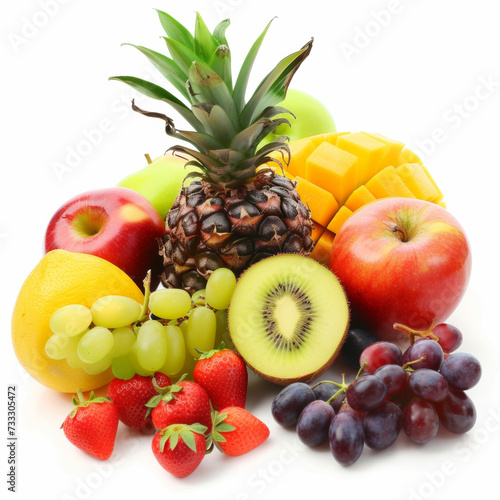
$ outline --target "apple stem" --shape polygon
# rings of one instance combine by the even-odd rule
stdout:
[[[396,234],[397,232],[399,237],[402,242],[406,242],[408,241],[408,237],[407,233],[404,229],[397,225],[396,225],[392,227],[392,232]]]
[[[425,330],[415,330],[405,325],[398,323],[394,323],[393,326],[394,329],[402,332],[408,335],[410,341],[410,345],[415,342],[415,337],[429,338],[438,342],[441,339],[431,332],[435,326],[435,319],[433,319],[431,324],[429,328]]]
[[[147,153],[144,155],[147,161],[148,165],[152,163],[152,160],[149,154]]]

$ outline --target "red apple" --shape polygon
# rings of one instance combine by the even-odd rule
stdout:
[[[445,209],[435,204],[415,199],[401,198],[386,198],[367,205],[355,212],[340,229],[333,243],[329,266],[340,280],[349,299],[355,320],[380,338],[386,340],[396,340],[405,335],[392,329],[396,321],[417,330],[425,330],[435,320],[437,324],[445,321],[459,303],[467,287],[471,270],[471,255],[468,240],[458,221]]]
[[[165,235],[165,223],[151,203],[138,193],[128,188],[117,187],[86,192],[70,200],[55,213],[50,221],[46,232],[45,245],[45,252],[57,249],[90,254],[106,259],[127,273],[142,290],[143,282],[149,268],[152,272],[152,289],[157,288],[163,261],[158,252],[159,247],[157,240]]]

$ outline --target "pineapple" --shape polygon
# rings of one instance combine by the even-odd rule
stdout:
[[[167,135],[190,144],[173,146],[171,150],[198,168],[200,173],[191,173],[186,177],[199,177],[182,188],[166,218],[166,233],[160,251],[164,261],[164,269],[161,278],[165,287],[184,288],[191,293],[204,288],[209,275],[218,267],[227,267],[237,275],[262,258],[280,253],[296,253],[308,255],[314,246],[311,236],[313,225],[309,210],[300,199],[293,181],[275,173],[265,163],[274,162],[283,168],[281,160],[288,163],[290,152],[285,135],[259,148],[262,139],[282,123],[288,123],[286,119],[275,117],[288,111],[276,105],[283,100],[292,77],[312,49],[312,39],[301,49],[282,60],[261,82],[250,99],[245,101],[248,79],[257,54],[271,23],[266,28],[250,49],[233,87],[231,68],[231,53],[225,35],[230,20],[219,22],[213,33],[209,31],[200,15],[196,15],[194,37],[187,29],[165,12],[157,11],[166,35],[165,39],[171,58],[141,46],[134,46],[145,55],[186,101],[188,105],[158,85],[134,77],[122,76],[110,78],[126,83],[147,96],[166,102],[193,127],[194,131],[177,130],[171,118],[161,113],[144,111],[132,102],[133,109],[145,115],[165,120]]]

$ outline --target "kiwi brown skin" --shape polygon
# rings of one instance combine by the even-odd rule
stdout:
[[[262,378],[277,385],[286,386],[296,382],[308,383],[316,379],[330,367],[339,355],[342,348],[346,340],[348,331],[349,331],[351,319],[351,312],[350,305],[348,298],[342,285],[335,274],[333,273],[337,280],[344,294],[347,306],[347,313],[348,315],[345,330],[342,336],[341,340],[338,344],[337,348],[328,361],[322,366],[313,372],[302,375],[298,377],[288,378],[273,377],[254,368],[238,351],[235,345],[233,337],[231,335],[231,330],[229,324],[229,312],[231,305],[228,308],[228,331],[234,346],[234,351],[241,356],[247,366],[255,373]],[[238,281],[242,278],[244,274],[261,261],[258,262],[249,267],[239,276]],[[282,253],[262,260],[269,259],[281,255],[298,255],[296,254],[292,254]],[[321,265],[331,272],[327,266],[320,264]]]

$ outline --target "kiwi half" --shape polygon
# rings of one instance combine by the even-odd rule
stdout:
[[[283,254],[264,259],[253,265],[242,274],[235,288],[229,308],[228,321],[230,335],[236,349],[250,368],[267,380],[282,385],[298,381],[308,382],[316,378],[331,365],[339,353],[349,327],[349,308],[345,294],[335,275],[316,261],[298,254]]]

